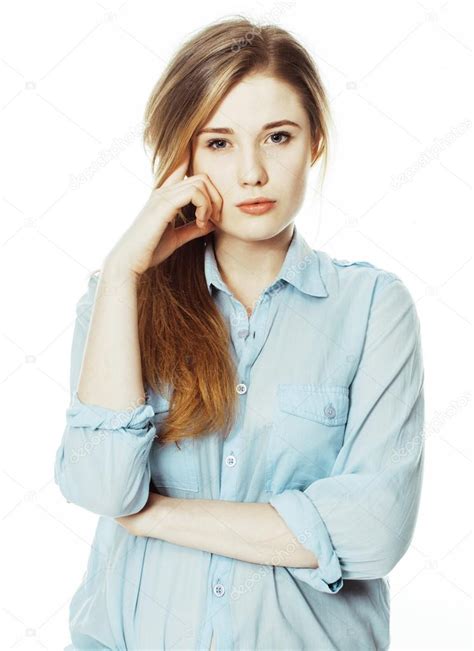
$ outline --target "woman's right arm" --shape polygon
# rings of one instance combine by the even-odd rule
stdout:
[[[191,239],[204,235],[214,228],[211,219],[220,209],[220,197],[210,182],[200,176],[175,183],[188,167],[186,161],[168,179],[159,190],[154,191],[148,202],[129,229],[106,258],[99,277],[91,277],[86,294],[79,300],[72,344],[70,390],[71,402],[66,414],[66,425],[56,457],[54,471],[55,480],[66,499],[95,513],[115,518],[136,513],[144,507],[149,495],[150,476],[149,453],[156,433],[153,407],[145,402],[139,347],[137,309],[137,277],[149,267],[166,259],[175,249]],[[198,206],[197,221],[175,228],[171,222],[178,209],[191,201]]]
[[[145,401],[142,378],[138,330],[137,305],[137,277],[129,272],[121,272],[105,263],[98,279],[78,387],[78,398],[85,403],[99,405],[118,411],[127,410]]]
[[[87,291],[77,303],[70,364],[70,405],[66,412],[66,424],[60,445],[56,453],[54,472],[54,478],[66,500],[100,515],[116,517],[120,514],[127,515],[140,511],[148,499],[151,474],[148,459],[149,454],[156,432],[153,407],[142,400],[114,409],[113,402],[101,404],[101,397],[113,396],[114,383],[112,366],[108,368],[111,375],[107,374],[107,365],[101,361],[99,336],[114,315],[120,323],[120,304],[117,293],[115,308],[108,295],[103,301],[99,295],[101,283],[106,277],[91,276]],[[78,392],[79,379],[86,360],[84,353],[87,340],[90,344],[87,365],[93,365],[97,349],[96,370],[110,390],[87,399]],[[95,380],[94,366],[89,366],[93,381],[87,388],[92,390]],[[112,360],[120,365],[119,360],[122,356],[116,352]],[[127,291],[125,283],[120,290],[124,295]],[[97,317],[92,324],[91,314]],[[126,309],[131,310],[122,306],[122,316]],[[97,327],[97,337],[92,326]],[[102,293],[105,286],[102,282]]]

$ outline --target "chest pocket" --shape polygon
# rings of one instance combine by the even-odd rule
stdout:
[[[179,447],[174,443],[161,444],[159,438],[160,424],[169,414],[169,401],[164,397],[153,394],[149,402],[154,406],[157,437],[154,441],[150,452],[151,482],[156,489],[162,488],[183,491],[198,492],[200,488],[198,470],[198,461],[193,438],[189,438],[178,442]],[[173,496],[168,490],[166,495]]]
[[[313,481],[328,476],[343,443],[349,408],[349,391],[347,387],[337,385],[299,384],[277,384],[277,405],[276,416],[270,431],[266,453],[266,470],[265,487],[267,491],[274,493],[290,488],[304,489]]]

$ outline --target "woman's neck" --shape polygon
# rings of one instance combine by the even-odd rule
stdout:
[[[256,241],[245,241],[222,232],[212,231],[212,241],[216,260],[219,271],[224,282],[235,297],[249,310],[265,288],[271,285],[280,270],[286,256],[293,234],[294,224],[292,223],[271,239]]]

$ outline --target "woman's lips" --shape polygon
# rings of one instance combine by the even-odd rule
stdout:
[[[250,204],[246,204],[238,206],[240,210],[248,214],[256,215],[260,215],[265,213],[272,209],[276,203],[274,200],[273,202],[265,202]]]

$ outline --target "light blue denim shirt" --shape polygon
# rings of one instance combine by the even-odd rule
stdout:
[[[389,647],[390,594],[387,576],[406,552],[414,533],[422,485],[423,465],[424,376],[419,321],[412,297],[399,276],[364,261],[338,260],[310,247],[296,226],[279,275],[261,294],[250,317],[223,281],[215,260],[212,233],[206,237],[205,272],[209,290],[231,332],[233,357],[238,368],[240,408],[228,439],[212,435],[158,448],[160,422],[166,417],[170,396],[149,392],[147,403],[125,413],[81,403],[77,395],[78,378],[97,282],[94,275],[78,303],[71,358],[71,403],[66,412],[66,425],[55,461],[55,480],[66,500],[100,515],[87,568],[70,604],[71,649],[174,649],[207,650],[213,629],[218,650],[381,650]],[[161,494],[182,498],[271,503],[297,538],[319,561],[318,569],[286,567],[284,548],[275,565],[260,565],[129,533],[113,518],[138,512],[147,502],[151,481]]]

